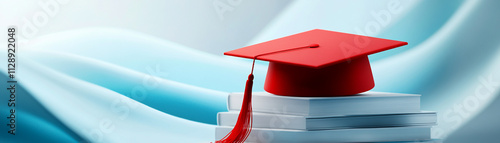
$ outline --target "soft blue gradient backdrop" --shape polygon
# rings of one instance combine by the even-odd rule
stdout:
[[[217,112],[226,111],[226,100],[228,92],[242,92],[252,61],[222,56],[222,52],[300,32],[318,28],[404,41],[408,41],[409,45],[370,56],[376,85],[374,91],[422,94],[422,109],[435,111],[439,113],[438,125],[433,130],[433,137],[452,142],[499,142],[500,138],[496,135],[500,130],[500,124],[496,123],[500,115],[496,110],[500,103],[497,97],[500,88],[500,34],[499,1],[462,0],[456,1],[401,1],[391,0],[369,1],[235,1],[231,3],[225,0],[195,1],[161,1],[139,2],[129,0],[104,2],[95,0],[83,1],[74,0],[67,3],[53,3],[54,16],[49,16],[46,24],[35,25],[36,32],[25,32],[25,27],[34,21],[32,17],[38,13],[47,13],[42,5],[25,1],[1,1],[18,8],[2,5],[0,14],[1,26],[17,25],[20,30],[19,39],[17,79],[19,83],[17,91],[17,136],[11,136],[6,133],[0,133],[0,142],[213,142]],[[262,91],[267,68],[267,62],[259,62],[256,66],[254,91]],[[8,109],[6,105],[0,105],[1,124],[7,123]],[[214,4],[226,4],[230,10],[217,14]],[[0,66],[3,81],[7,80],[6,66]],[[390,7],[394,4],[399,4],[398,11],[392,12]],[[8,101],[8,96],[0,96],[0,102]],[[1,132],[7,131],[7,127],[2,125]],[[4,12],[17,11],[10,16]],[[6,51],[2,50],[0,54],[6,56]],[[6,61],[2,59],[1,64],[6,65]],[[7,87],[4,81],[1,87]],[[381,13],[389,14],[380,17]]]

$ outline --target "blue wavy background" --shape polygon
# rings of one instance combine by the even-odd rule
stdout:
[[[17,100],[17,135],[0,134],[1,142],[209,142],[214,140],[214,131],[216,123],[216,113],[226,111],[226,99],[229,92],[241,92],[251,65],[249,60],[227,57],[193,48],[165,39],[131,30],[105,27],[95,27],[72,30],[47,35],[31,40],[28,46],[20,48],[17,75],[19,83]],[[468,138],[474,141],[481,140],[470,136],[484,132],[498,132],[500,128],[488,128],[472,130],[466,125],[475,124],[479,121],[494,127],[499,127],[494,121],[500,116],[484,116],[481,112],[495,112],[487,110],[493,105],[499,90],[500,72],[500,21],[498,17],[500,1],[423,1],[411,3],[400,15],[393,15],[391,24],[381,28],[378,32],[365,35],[398,40],[407,41],[410,45],[370,56],[376,85],[374,91],[422,94],[422,108],[439,112],[439,125],[433,128],[433,137],[458,142]],[[245,39],[248,45],[316,28],[356,33],[356,30],[345,28],[347,24],[328,17],[333,15],[348,16],[340,12],[349,6],[335,6],[336,2],[320,1],[294,1],[289,4],[267,25],[256,36]],[[258,62],[255,73],[254,91],[262,91],[267,68],[267,62]],[[1,65],[2,81],[8,80],[6,67]],[[320,14],[311,14],[303,9],[312,9],[324,10]],[[482,138],[484,142],[492,142],[499,137],[487,136]],[[7,106],[0,106],[1,116],[6,117]],[[7,131],[7,126],[0,126],[1,131]],[[9,100],[2,96],[1,101]],[[3,81],[1,87],[7,87]]]

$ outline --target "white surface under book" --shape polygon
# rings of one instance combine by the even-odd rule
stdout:
[[[439,139],[434,139],[432,140],[415,141],[409,141],[393,142],[378,142],[381,143],[443,143],[443,141]]]
[[[369,115],[359,115],[337,116],[325,116],[321,117],[317,116],[304,116],[288,115],[264,113],[253,112],[253,122],[252,126],[255,128],[265,128],[284,129],[307,130],[341,129],[352,128],[362,128],[385,127],[417,126],[432,126],[436,124],[437,117],[435,112],[425,111],[414,113],[408,113]],[[219,112],[218,117],[218,125],[223,126],[234,126],[237,120],[239,112],[234,111],[230,112]]]
[[[246,142],[271,143],[320,143],[343,142],[379,142],[402,141],[430,140],[430,126],[414,126],[412,127],[401,127],[379,128],[366,128],[352,129],[330,130],[323,130],[311,131],[297,130],[271,129],[253,128]],[[217,126],[216,129],[216,139],[218,140],[224,137],[227,133],[231,131],[232,127]]]
[[[253,111],[258,112],[272,113],[307,116],[321,116],[344,115],[378,114],[397,113],[412,113],[420,111],[420,95],[412,94],[387,93],[379,92],[367,92],[358,94],[353,96],[335,97],[295,97],[274,95],[266,92],[254,92],[252,96],[252,101]],[[243,93],[230,93],[228,99],[228,106],[229,110],[235,110],[239,111],[241,108]]]

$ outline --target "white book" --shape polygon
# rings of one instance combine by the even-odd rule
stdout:
[[[252,110],[256,112],[272,113],[293,115],[310,116],[321,116],[344,115],[380,114],[395,113],[412,113],[420,111],[420,95],[414,94],[385,93],[381,92],[366,92],[351,96],[335,97],[295,97],[274,95],[266,92],[254,92],[252,96]],[[228,97],[228,109],[238,111],[241,109],[243,93],[230,93]]]
[[[366,128],[352,129],[330,130],[323,130],[311,131],[297,130],[275,129],[271,129],[253,128],[246,142],[271,143],[321,143],[344,142],[384,142],[407,141],[422,141],[431,139],[430,134],[431,126],[413,126],[411,127],[401,127],[379,128]],[[224,137],[227,133],[231,131],[232,127],[218,126],[216,128],[216,139],[218,140]]]
[[[301,116],[277,114],[263,113],[253,112],[253,120],[252,127],[257,128],[291,129],[300,130],[315,130],[336,129],[359,128],[389,127],[416,126],[431,126],[436,125],[437,117],[435,112],[425,111],[414,113],[408,113],[369,115],[351,115],[329,116]],[[235,126],[239,113],[239,112],[231,111],[233,112],[218,112],[218,125],[223,126]]]

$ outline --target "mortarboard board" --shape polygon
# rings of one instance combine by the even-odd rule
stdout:
[[[227,55],[257,60],[270,61],[264,87],[267,92],[277,95],[284,96],[343,96],[354,95],[372,89],[374,85],[370,64],[367,56],[379,52],[405,45],[407,45],[407,42],[398,41],[365,36],[351,34],[318,29],[315,29],[269,41],[226,52],[223,54]],[[236,124],[232,131],[222,139],[216,142],[244,142],[251,130],[252,115],[251,98],[251,93],[253,81],[253,65],[252,72],[248,78],[244,94],[242,107]]]
[[[253,45],[230,51],[223,53],[226,55],[268,61],[270,62],[264,88],[268,92],[278,95],[287,96],[328,96],[351,95],[370,90],[374,87],[374,83],[369,62],[367,56],[368,55],[408,44],[405,42],[391,40],[364,36],[324,30],[316,29],[262,43]],[[300,48],[295,50],[283,51],[294,48],[307,46],[313,44],[319,45],[318,47],[308,48]]]

